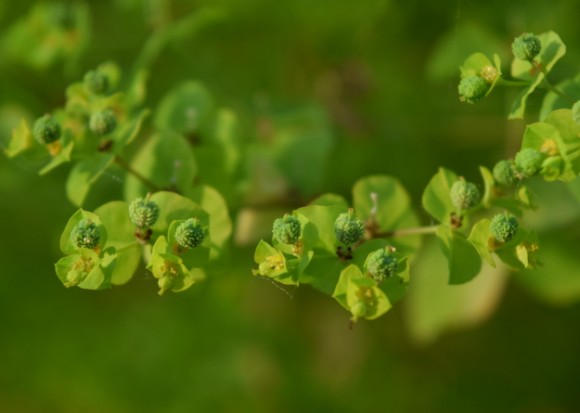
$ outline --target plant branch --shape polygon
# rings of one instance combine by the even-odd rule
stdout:
[[[550,83],[548,79],[548,73],[545,67],[543,66],[542,65],[541,71],[544,75],[544,77],[543,81],[547,89],[551,91],[569,102],[573,104],[577,101],[571,97],[560,90]]]
[[[128,164],[128,163],[118,156],[115,156],[114,161],[115,163],[132,175],[140,181],[152,191],[157,192],[161,190],[157,185],[137,171]]]

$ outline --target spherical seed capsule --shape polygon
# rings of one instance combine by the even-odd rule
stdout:
[[[477,188],[474,183],[466,182],[463,178],[453,183],[450,189],[450,195],[451,201],[454,207],[458,210],[465,210],[471,208],[479,203],[480,199],[480,194]]]
[[[458,92],[461,100],[471,104],[476,103],[483,99],[489,90],[491,85],[483,78],[478,76],[466,76],[461,79],[458,88]]]
[[[295,216],[286,214],[281,218],[277,218],[274,222],[272,231],[273,239],[279,242],[279,243],[293,245],[297,243],[299,239],[301,231],[301,225],[299,219]]]
[[[83,81],[85,86],[90,93],[94,95],[103,95],[108,91],[109,87],[109,79],[107,75],[98,70],[91,70],[85,74]]]
[[[517,183],[518,180],[513,162],[509,160],[502,160],[497,162],[493,169],[493,176],[496,182],[501,186],[510,187]]]
[[[115,130],[117,123],[116,117],[113,111],[109,109],[104,110],[99,112],[94,113],[91,117],[89,122],[89,126],[92,132],[99,136],[103,136],[107,135],[111,133]]]
[[[175,238],[178,243],[181,247],[190,249],[198,246],[204,241],[205,237],[205,230],[198,218],[190,218],[182,223],[178,226],[175,232]]]
[[[52,116],[47,114],[40,118],[36,120],[33,130],[33,136],[39,143],[44,144],[49,144],[59,139],[61,135],[61,127],[59,123]]]
[[[130,204],[129,209],[129,214],[130,218],[134,225],[142,229],[149,228],[157,222],[159,215],[159,208],[157,204],[153,201],[149,201],[143,198],[137,198]]]
[[[504,214],[496,214],[492,219],[490,225],[490,232],[494,239],[501,243],[509,242],[516,234],[518,230],[518,222],[516,218],[512,215]]]
[[[533,176],[539,172],[542,166],[545,156],[540,152],[534,149],[530,148],[525,148],[516,154],[514,163],[517,171],[524,177],[529,177]]]
[[[99,244],[101,236],[101,231],[97,224],[90,220],[85,218],[79,221],[73,228],[71,232],[70,237],[71,241],[76,248],[85,248],[92,249],[96,248]]]
[[[365,230],[363,222],[354,215],[354,212],[351,208],[348,212],[340,214],[335,221],[334,226],[336,236],[339,242],[347,246],[355,244],[363,238]]]
[[[525,60],[530,61],[534,59],[540,52],[542,47],[540,39],[535,35],[531,33],[523,33],[523,34],[515,38],[512,44],[512,50],[515,57],[521,60]]]
[[[396,272],[398,268],[398,259],[393,253],[392,249],[388,247],[376,250],[368,255],[364,265],[366,270],[376,282],[380,282],[386,278],[392,277]]]

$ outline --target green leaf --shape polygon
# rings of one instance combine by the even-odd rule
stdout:
[[[218,191],[211,187],[206,185],[198,185],[187,196],[198,204],[205,211],[209,214],[209,231],[212,243],[211,246],[210,259],[214,259],[221,255],[227,249],[228,241],[232,233],[233,225],[228,212],[228,207],[224,199]]]
[[[6,155],[10,158],[16,157],[18,155],[32,147],[34,142],[31,131],[25,119],[21,119],[19,126],[14,128],[12,132],[11,139],[8,146],[5,150]]]
[[[349,208],[349,205],[345,198],[339,195],[331,193],[327,193],[320,196],[311,201],[309,205],[330,206],[341,206],[345,208]]]
[[[315,251],[314,255],[299,280],[300,284],[310,284],[317,289],[328,295],[332,295],[336,288],[341,272],[348,263],[347,262],[343,262],[334,254],[324,251]]]
[[[207,90],[201,83],[193,81],[189,81],[180,84],[175,87],[165,95],[158,107],[156,113],[154,120],[154,125],[161,130],[167,130],[186,135],[192,134],[198,131],[211,116],[214,106],[213,99]]]
[[[527,61],[523,61],[518,59],[514,59],[511,67],[512,76],[520,79],[529,81],[532,83],[524,89],[516,99],[512,107],[509,115],[509,119],[523,119],[528,96],[539,86],[545,77],[544,73]],[[549,73],[552,68],[555,64],[566,52],[566,48],[564,44],[556,33],[549,31],[538,36],[542,44],[542,49],[536,60],[540,66],[544,68],[546,73]]]
[[[469,283],[458,285],[448,285],[449,276],[445,259],[434,241],[428,240],[418,256],[413,263],[413,275],[408,295],[405,300],[407,313],[405,318],[408,325],[408,331],[416,343],[425,345],[433,342],[445,332],[474,326],[480,324],[492,314],[500,301],[502,295],[507,283],[506,271],[504,267],[493,268],[485,264],[480,274]]]
[[[273,144],[270,148],[277,167],[292,188],[305,197],[311,196],[319,192],[324,181],[324,174],[320,171],[324,171],[328,163],[334,140],[325,111],[316,106],[312,106],[280,114],[274,117],[272,125],[274,129]]]
[[[481,257],[494,268],[496,265],[490,251],[490,244],[491,234],[489,230],[490,223],[490,219],[482,219],[473,226],[470,234],[468,240],[475,248]]]
[[[376,286],[376,282],[369,278],[364,277],[359,268],[353,265],[350,265],[341,272],[339,281],[333,295],[341,304],[352,312],[357,304],[363,304],[366,310],[363,317],[369,320],[376,319],[385,313],[391,308],[391,304],[385,294]],[[353,311],[354,321],[356,321],[357,316]]]
[[[564,96],[557,94],[552,91],[548,91],[543,100],[539,116],[539,120],[543,120],[553,111],[559,109],[570,108],[570,101]],[[554,86],[567,96],[571,97],[573,99],[580,100],[580,75],[578,75],[572,79],[567,79]]]
[[[437,231],[437,236],[441,250],[447,258],[449,271],[449,284],[463,284],[473,279],[481,271],[481,260],[476,249],[467,241],[463,235],[453,230],[445,225],[441,225]]]
[[[410,198],[407,192],[397,179],[387,176],[377,175],[364,178],[356,182],[353,188],[353,203],[356,214],[365,222],[371,221],[377,224],[377,233],[382,233],[399,229],[419,226],[419,221],[413,210]],[[407,252],[415,250],[420,246],[421,238],[417,236],[410,236],[391,241],[397,248]]]
[[[102,250],[107,244],[107,229],[102,223],[98,215],[91,212],[80,209],[79,208],[71,217],[67,223],[60,238],[60,248],[63,253],[67,254],[75,254],[79,250],[73,243],[71,239],[71,234],[76,225],[82,220],[85,219],[90,220],[98,226],[100,231],[100,239],[98,248]]]
[[[311,224],[312,222],[318,233],[318,240],[312,248],[319,248],[325,250],[333,256],[336,257],[336,249],[338,245],[336,238],[334,227],[334,223],[340,214],[346,212],[348,209],[341,206],[328,206],[310,205],[296,210],[296,212],[306,217]]]
[[[523,228],[519,228],[515,237],[508,242],[502,245],[494,251],[499,258],[507,265],[514,270],[522,270],[528,268],[533,268],[537,266],[536,252],[539,247],[539,242],[537,234],[532,231],[528,231]]]
[[[91,188],[98,180],[107,168],[113,163],[114,155],[108,154],[98,154],[92,158],[81,161],[74,166],[69,175],[66,184],[66,191],[68,199],[76,206],[81,206],[84,202]]]
[[[63,136],[60,143],[62,147],[58,154],[52,158],[50,162],[40,170],[39,175],[44,175],[62,164],[70,162],[74,143],[70,129],[66,129],[63,134]]]
[[[429,214],[440,222],[446,224],[450,223],[451,219],[451,214],[456,211],[451,202],[450,193],[450,189],[454,182],[458,179],[456,174],[444,168],[440,168],[437,174],[433,177],[424,191],[422,198],[422,204],[424,208]]]
[[[123,124],[120,130],[116,135],[116,146],[115,144],[116,153],[121,153],[124,147],[130,145],[139,135],[143,127],[144,122],[148,118],[151,113],[151,111],[147,109],[143,109],[139,114]]]
[[[131,162],[132,168],[159,188],[174,188],[183,193],[191,188],[196,172],[196,167],[191,147],[181,136],[170,132],[164,132],[153,136],[142,146]],[[125,185],[125,198],[131,200],[144,195],[152,189],[132,175],[128,173]]]
[[[235,186],[238,182],[242,157],[240,123],[235,113],[227,109],[220,109],[204,129],[193,139],[195,146],[194,156],[199,169],[200,182],[214,187],[223,194],[236,194]]]
[[[111,283],[115,285],[120,285],[126,283],[132,278],[138,267],[142,256],[142,246],[137,240],[135,236],[135,225],[131,222],[128,211],[128,203],[121,201],[112,201],[96,209],[93,213],[98,216],[102,224],[107,230],[107,241],[105,247],[113,247],[117,252],[117,262],[111,278]]]

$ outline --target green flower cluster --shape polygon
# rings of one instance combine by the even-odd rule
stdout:
[[[175,231],[175,238],[179,245],[184,248],[191,249],[196,247],[202,244],[205,238],[205,229],[198,218],[190,218],[179,225]]]
[[[300,222],[297,217],[287,214],[281,218],[277,218],[274,222],[272,231],[273,239],[280,243],[285,244],[293,245],[297,243],[299,239],[301,232],[301,226]]]
[[[354,215],[354,211],[351,209],[347,212],[339,215],[334,224],[335,233],[338,241],[346,246],[350,246],[362,240],[365,232],[364,223]]]

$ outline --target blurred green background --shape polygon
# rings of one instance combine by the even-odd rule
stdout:
[[[183,293],[158,297],[153,277],[142,268],[128,285],[96,293],[62,287],[53,270],[60,232],[75,209],[65,198],[66,168],[39,179],[35,161],[0,158],[0,412],[370,412],[580,412],[580,306],[576,303],[580,296],[580,201],[578,185],[536,183],[541,209],[527,218],[527,225],[542,232],[545,266],[540,270],[517,274],[486,268],[476,280],[460,288],[446,286],[445,264],[429,240],[416,260],[409,295],[383,318],[348,328],[348,315],[334,300],[308,288],[282,290],[269,282],[251,276],[253,244],[233,246],[230,262],[216,267],[210,279]],[[407,187],[425,224],[429,219],[419,208],[422,189],[441,164],[479,183],[478,168],[515,153],[525,124],[504,119],[516,91],[499,89],[478,106],[460,104],[456,90],[459,63],[472,52],[498,53],[507,63],[512,38],[522,32],[557,31],[568,47],[568,54],[555,69],[554,80],[575,74],[580,64],[580,2],[573,0],[548,2],[375,0],[271,1],[114,0],[87,2],[40,2],[0,0],[0,143],[5,147],[11,129],[22,116],[36,117],[64,103],[64,88],[104,60],[115,60],[129,73],[150,35],[190,16],[200,16],[183,35],[170,39],[151,64],[147,105],[154,108],[164,93],[181,80],[200,79],[220,102],[235,109],[243,119],[245,141],[250,146],[258,141],[264,119],[304,108],[319,108],[327,115],[332,133],[331,151],[322,165],[298,165],[322,178],[310,193],[289,192],[288,203],[262,212],[268,219],[322,191],[348,195],[354,180],[372,173],[393,174]],[[34,12],[51,10],[50,23],[67,27],[72,8],[83,18],[77,38],[60,39],[48,30],[33,30],[24,23]],[[119,177],[112,173],[106,176],[101,196],[119,192]],[[252,234],[237,233],[240,239],[267,237],[267,227]],[[542,103],[540,94],[531,98],[532,109]]]

